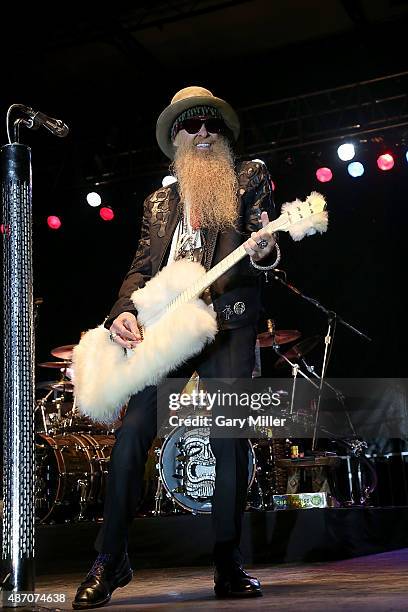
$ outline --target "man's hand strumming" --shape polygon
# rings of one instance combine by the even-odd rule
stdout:
[[[131,349],[135,348],[142,340],[142,339],[135,315],[129,312],[123,312],[114,320],[110,328],[111,338],[112,340],[124,348]]]

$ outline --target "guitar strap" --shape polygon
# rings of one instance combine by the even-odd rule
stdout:
[[[208,272],[211,266],[215,249],[216,242],[218,235],[218,230],[212,229],[211,228],[206,231],[205,240],[206,240],[205,249],[205,253],[203,263],[204,268]]]

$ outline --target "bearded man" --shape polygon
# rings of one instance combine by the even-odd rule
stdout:
[[[260,270],[275,267],[268,260],[277,245],[274,237],[265,227],[274,214],[270,176],[261,162],[235,162],[231,146],[239,134],[239,119],[231,106],[202,87],[192,86],[179,90],[157,121],[156,137],[160,148],[172,161],[172,170],[177,182],[158,190],[145,200],[141,235],[134,259],[121,287],[118,298],[105,323],[111,333],[111,340],[125,348],[135,348],[142,340],[137,321],[137,312],[130,297],[164,266],[183,257],[198,261],[207,269],[214,266],[242,243],[248,255],[215,282],[203,297],[215,310],[219,330],[214,342],[172,375],[179,377],[197,372],[201,379],[226,378],[250,378],[254,367],[256,335],[260,306]],[[108,602],[114,590],[127,584],[133,578],[127,551],[127,530],[136,512],[141,493],[147,453],[156,435],[156,388],[150,386],[130,398],[121,426],[115,431],[116,441],[111,454],[103,524],[95,544],[99,556],[78,590],[73,605],[76,610],[101,606]],[[260,582],[243,571],[239,547],[243,512],[245,508],[248,479],[248,439],[210,438],[211,448],[216,460],[216,474],[212,508],[214,536],[215,594],[220,597],[262,595]]]

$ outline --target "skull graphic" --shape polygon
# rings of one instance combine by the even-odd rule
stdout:
[[[215,458],[212,452],[209,439],[209,428],[194,428],[186,431],[180,439],[179,447],[183,456],[183,486],[185,494],[193,499],[200,500],[211,497],[213,494],[215,482]]]

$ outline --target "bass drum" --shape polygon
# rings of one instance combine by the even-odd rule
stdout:
[[[95,435],[80,433],[65,433],[52,436],[44,433],[38,433],[36,439],[36,474],[35,495],[36,517],[39,522],[65,522],[84,519],[95,519],[102,515],[102,508],[107,470],[107,464],[115,439],[113,435]]]
[[[169,497],[173,498],[178,505],[194,514],[207,514],[211,512],[211,498],[213,494],[215,482],[215,465],[216,461],[211,449],[209,436],[210,428],[188,428],[181,426],[174,429],[165,440],[161,448],[159,459],[159,473],[161,482]],[[248,440],[249,447],[248,452],[248,490],[255,479],[256,465],[254,450],[250,441]]]

